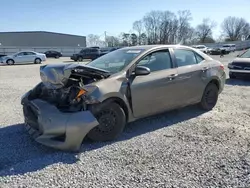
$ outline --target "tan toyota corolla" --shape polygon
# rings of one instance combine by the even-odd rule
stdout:
[[[65,64],[44,65],[40,67],[40,72],[41,82],[31,90],[24,94],[21,101],[23,108],[25,123],[26,128],[36,141],[44,145],[58,149],[75,151],[79,149],[85,136],[95,141],[106,141],[115,139],[123,130],[127,123],[144,117],[194,104],[198,104],[203,110],[211,110],[216,105],[219,95],[224,87],[226,77],[223,65],[200,51],[189,47],[178,45],[147,45],[145,46],[127,47],[116,50],[105,55],[85,65],[73,63]]]

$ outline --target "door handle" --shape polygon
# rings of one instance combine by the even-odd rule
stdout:
[[[178,74],[172,74],[167,77],[169,80],[172,80],[178,76]]]

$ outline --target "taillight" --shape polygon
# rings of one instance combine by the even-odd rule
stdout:
[[[222,63],[220,66],[220,69],[224,70],[224,65]]]

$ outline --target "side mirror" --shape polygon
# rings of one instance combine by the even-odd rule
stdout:
[[[150,74],[150,69],[148,67],[142,66],[138,66],[136,67],[134,72],[135,76],[141,76]]]
[[[238,53],[237,57],[241,56],[239,55]]]

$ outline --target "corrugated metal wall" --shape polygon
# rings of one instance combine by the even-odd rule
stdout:
[[[86,38],[85,36],[81,36],[64,34],[48,32],[38,31],[34,31],[36,32],[0,32],[0,41],[1,45],[0,47],[8,46],[19,47],[38,47],[42,46],[51,47],[76,47],[80,46],[82,47],[86,47]]]

